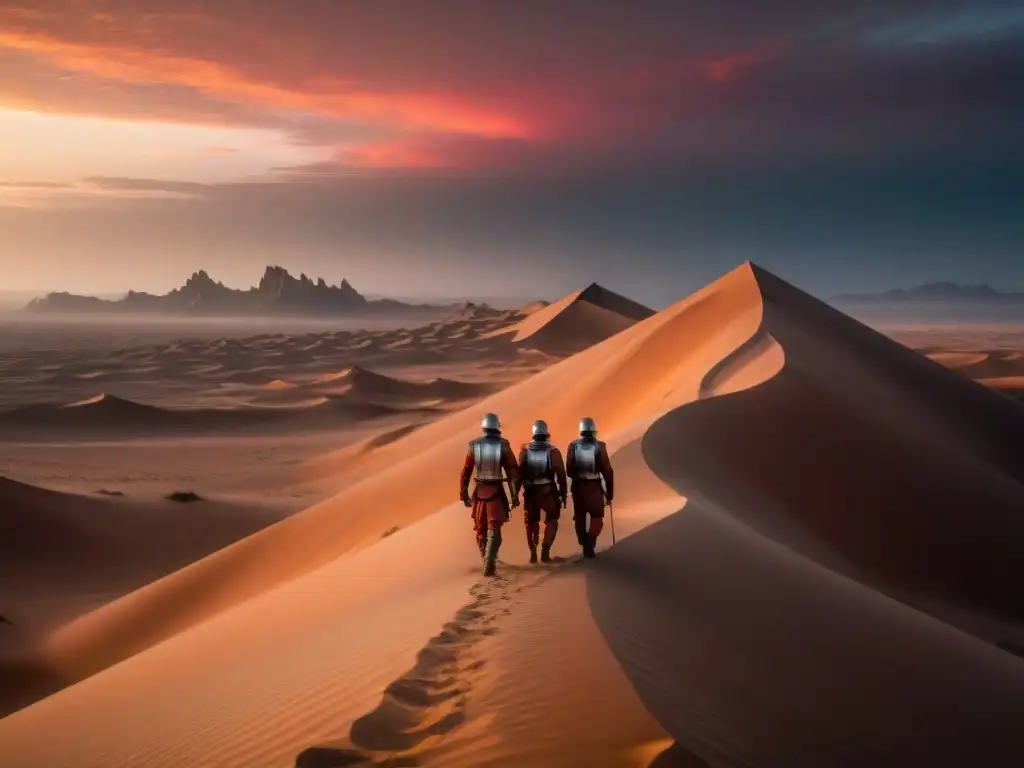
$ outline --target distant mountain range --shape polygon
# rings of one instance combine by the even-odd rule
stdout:
[[[338,285],[329,285],[321,278],[315,281],[303,274],[296,278],[280,266],[268,266],[258,284],[246,290],[233,289],[214,281],[204,269],[194,273],[181,287],[163,295],[131,291],[124,297],[114,300],[72,294],[67,292],[53,293],[34,299],[25,308],[25,312],[55,314],[106,313],[206,316],[265,316],[269,315],[318,316],[429,312],[452,309],[455,305],[408,304],[390,299],[368,300],[345,280]]]
[[[877,294],[844,294],[834,297],[834,301],[844,303],[907,303],[920,302],[1024,304],[1024,293],[1004,293],[984,284],[975,286],[961,285],[946,281],[926,284],[908,289],[893,289]]]

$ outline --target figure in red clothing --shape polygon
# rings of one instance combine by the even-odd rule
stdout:
[[[471,507],[477,541],[485,565],[484,576],[495,576],[497,556],[502,542],[501,527],[509,519],[510,509],[519,506],[517,487],[519,479],[519,467],[508,441],[501,436],[501,427],[497,415],[489,413],[484,416],[482,424],[484,435],[470,442],[460,478],[460,489],[462,501],[467,507]],[[475,469],[476,484],[471,498],[469,492],[469,483]],[[504,493],[503,480],[508,482],[512,502]]]
[[[561,452],[549,442],[550,436],[546,421],[538,420],[532,426],[532,441],[522,446],[518,458],[524,495],[523,499],[527,538],[531,563],[537,563],[537,549],[539,541],[541,512],[544,512],[544,536],[541,548],[541,561],[550,562],[550,550],[556,536],[561,509],[566,506],[567,488],[566,471]]]
[[[578,541],[582,548],[584,557],[594,558],[597,538],[603,527],[605,504],[613,502],[614,488],[613,472],[605,442],[597,440],[597,427],[593,419],[585,416],[580,423],[580,438],[569,444],[566,460],[567,475],[572,481],[571,493],[574,507],[574,520]],[[588,529],[587,518],[589,514],[590,520]]]

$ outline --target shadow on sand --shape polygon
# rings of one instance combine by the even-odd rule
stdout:
[[[1004,615],[1022,616],[1024,581],[1008,578],[1022,545],[1024,518],[1003,515],[1001,505],[1016,483],[990,488],[957,483],[960,469],[945,446],[926,446],[928,435],[902,434],[879,421],[807,392],[787,370],[756,388],[687,405],[654,424],[645,437],[645,459],[656,475],[690,501],[684,509],[623,540],[587,572],[588,601],[597,626],[648,710],[676,741],[711,766],[1024,765],[1024,731],[1013,725],[1024,715],[1024,668],[1019,659],[891,597],[929,593]]]

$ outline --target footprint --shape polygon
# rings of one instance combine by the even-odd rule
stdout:
[[[464,636],[472,631],[456,623],[448,623],[444,628],[442,632],[431,641],[439,645],[447,646],[459,644],[464,641]]]
[[[453,652],[442,647],[437,646],[434,640],[431,640],[426,647],[420,650],[417,656],[417,667],[434,665],[439,666],[455,661],[456,657]]]
[[[399,702],[410,706],[423,708],[432,707],[457,697],[464,693],[464,690],[457,687],[453,687],[447,690],[441,689],[432,692],[432,683],[427,680],[400,680],[393,681],[385,690],[385,695],[389,696]]]
[[[425,710],[426,718],[410,716],[403,711],[397,711],[382,701],[382,705],[372,712],[356,720],[352,727],[349,739],[357,748],[372,752],[404,752],[415,748],[429,737],[447,734],[465,721],[465,713],[457,708],[442,714],[431,709]]]
[[[450,734],[465,723],[467,701],[471,688],[463,675],[477,672],[487,664],[485,659],[473,658],[475,646],[484,639],[498,634],[497,618],[512,613],[511,607],[519,603],[508,592],[518,593],[538,582],[499,577],[489,581],[476,583],[469,590],[472,601],[457,611],[454,617],[418,652],[414,667],[387,686],[377,707],[354,722],[347,740],[340,746],[327,745],[310,747],[296,757],[295,768],[342,768],[346,766],[414,766],[418,762],[409,753],[429,739]],[[487,607],[496,599],[501,602],[492,608]]]

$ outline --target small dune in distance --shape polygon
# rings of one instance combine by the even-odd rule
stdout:
[[[749,262],[659,312],[594,283],[559,300],[506,309],[469,304],[396,327],[182,339],[142,345],[25,348],[0,357],[0,601],[0,763],[27,767],[415,766],[947,766],[1024,764],[1024,578],[1024,404],[1024,350],[1018,328],[872,328]],[[615,468],[614,543],[602,533],[597,559],[582,560],[567,509],[549,563],[529,564],[521,508],[506,527],[497,577],[486,578],[455,479],[487,412],[500,414],[504,434],[516,448],[542,418],[563,451],[584,415],[595,418]],[[359,301],[345,289],[274,275],[267,286],[228,295],[198,276],[201,301],[131,299],[164,312],[282,311],[292,290],[322,291],[324,310],[344,315]],[[47,298],[31,311],[69,308],[77,299]]]

